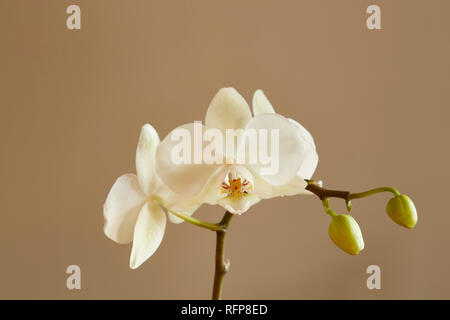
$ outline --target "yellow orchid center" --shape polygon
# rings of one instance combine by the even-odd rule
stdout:
[[[241,178],[236,178],[234,179],[230,178],[229,180],[228,178],[228,183],[224,182],[222,184],[222,192],[227,194],[226,198],[227,197],[229,197],[238,200],[248,194],[247,190],[251,189],[251,185],[248,180],[244,179],[242,182]]]

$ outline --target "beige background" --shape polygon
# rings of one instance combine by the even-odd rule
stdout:
[[[0,182],[1,221],[0,226],[0,298],[139,298],[209,298],[212,284],[215,234],[188,224],[169,224],[162,245],[155,255],[135,272],[127,268],[131,246],[115,244],[103,235],[102,205],[112,183],[121,174],[134,171],[134,154],[141,125],[149,121],[163,138],[176,125],[203,118],[210,100],[219,88],[232,85],[250,100],[254,90],[262,87],[280,114],[297,119],[314,135],[320,158],[315,178],[324,180],[327,187],[361,191],[374,186],[391,185],[412,197],[419,211],[419,221],[414,231],[404,229],[391,222],[384,211],[388,194],[354,202],[353,214],[363,231],[367,248],[357,257],[346,255],[331,242],[327,233],[329,221],[316,197],[283,198],[263,202],[232,221],[226,252],[231,261],[231,270],[225,281],[224,298],[347,299],[450,298],[449,214],[448,195],[450,73],[449,2],[445,1],[82,1],[0,1]],[[382,31],[368,31],[365,25],[367,5],[377,3],[382,9]],[[82,291],[67,291],[65,268],[72,263],[82,268]],[[82,31],[66,30],[66,9],[70,3],[82,6]],[[382,269],[382,290],[367,290],[365,269],[375,263]],[[209,221],[219,220],[223,209],[204,205],[196,216]],[[343,202],[335,200],[332,205],[342,213]]]

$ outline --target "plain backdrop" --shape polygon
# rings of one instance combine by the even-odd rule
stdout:
[[[208,299],[211,293],[214,264],[215,234],[188,224],[168,225],[164,240],[154,256],[134,272],[128,268],[131,245],[117,245],[103,234],[102,205],[111,186],[121,174],[135,172],[134,158],[140,127],[151,122],[162,138],[180,124],[203,119],[210,100],[221,87],[234,86],[249,102],[255,89],[262,88],[278,112],[303,124],[314,136],[320,159],[314,178],[323,180],[325,187],[360,191],[379,186],[394,186],[414,199],[420,219],[412,231],[393,224],[384,211],[389,194],[354,201],[352,213],[362,228],[366,246],[358,256],[349,256],[332,243],[327,232],[330,221],[316,196],[288,197],[261,202],[242,216],[234,217],[227,238],[226,256],[231,260],[231,269],[225,280],[224,297],[231,299],[383,299],[450,298],[449,214],[448,193],[450,74],[449,1],[212,1],[20,0],[0,2],[0,298],[121,299]],[[81,266],[82,289],[70,291],[66,289],[66,267],[73,264]],[[81,6],[82,30],[66,29],[66,8],[73,3]],[[371,3],[381,6],[382,30],[366,29],[366,9]],[[366,289],[366,267],[377,264],[381,269],[381,290]],[[221,218],[223,208],[204,205],[195,216],[213,223]],[[332,206],[340,213],[346,211],[342,201],[333,199]]]

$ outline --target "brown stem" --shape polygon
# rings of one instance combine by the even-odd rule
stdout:
[[[319,185],[312,182],[308,182],[308,186],[307,184],[306,190],[308,190],[316,195],[322,200],[326,197],[334,197],[341,198],[347,201],[349,201],[350,191],[331,190],[320,187]]]
[[[313,181],[311,180],[306,180],[308,183],[306,190],[308,190],[316,195],[323,201],[328,198],[331,197],[341,198],[345,200],[348,212],[349,211],[350,211],[352,207],[351,200],[350,202],[352,194],[348,191],[333,190],[327,189],[321,187]]]
[[[308,184],[305,190],[308,190],[316,195],[323,201],[328,198],[331,197],[341,198],[345,200],[347,207],[348,211],[350,211],[352,207],[351,200],[356,199],[367,197],[378,193],[385,192],[392,192],[395,196],[399,196],[400,194],[397,189],[390,187],[381,187],[358,193],[350,193],[349,191],[331,190],[322,188],[318,184],[311,180],[306,180]]]
[[[216,246],[215,269],[214,284],[213,289],[212,300],[220,300],[222,295],[223,282],[225,274],[228,272],[230,264],[229,261],[225,261],[225,255],[224,251],[225,247],[225,236],[230,222],[233,215],[227,211],[219,224],[223,229],[216,231],[217,239]]]

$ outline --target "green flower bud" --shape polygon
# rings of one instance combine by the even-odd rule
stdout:
[[[358,254],[364,247],[364,243],[361,231],[358,224],[355,219],[351,216],[347,214],[334,215],[328,230],[330,237],[336,245],[349,254],[354,255]]]
[[[389,200],[387,204],[386,210],[391,219],[395,222],[400,225],[408,228],[412,228],[416,225],[418,217],[416,209],[413,202],[408,196],[402,194]]]

